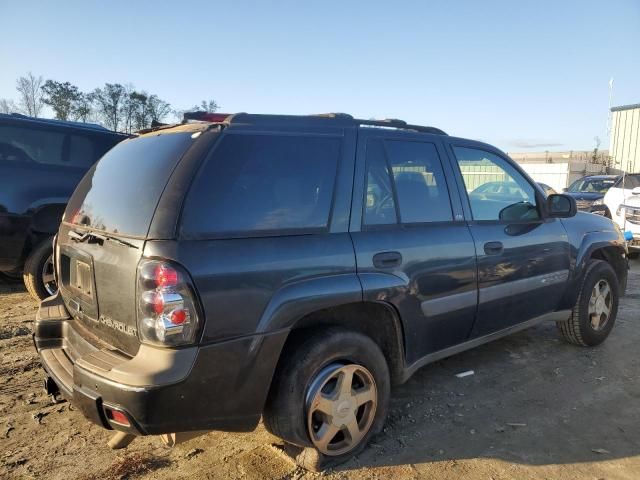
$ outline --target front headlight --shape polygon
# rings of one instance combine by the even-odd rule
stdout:
[[[600,205],[604,205],[604,198],[598,198],[600,199],[596,199],[592,204],[594,206]]]

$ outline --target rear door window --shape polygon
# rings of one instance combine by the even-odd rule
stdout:
[[[453,221],[449,195],[440,159],[434,144],[426,142],[372,139],[367,144],[366,158],[367,170],[367,186],[363,222],[365,226],[386,225],[398,223],[413,224]]]
[[[187,196],[182,215],[182,233],[188,236],[210,237],[251,236],[272,232],[276,233],[319,232],[328,228],[340,147],[340,139],[336,137],[301,135],[227,134],[206,161]]]

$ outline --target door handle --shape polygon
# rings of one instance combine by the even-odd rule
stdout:
[[[388,252],[384,252],[378,253],[373,256],[373,263],[376,268],[392,268],[401,265],[402,261],[402,256],[399,252],[395,251]]]
[[[493,242],[488,242],[484,244],[484,248],[485,254],[490,255],[497,255],[503,252],[503,246],[502,242],[496,241],[491,241]]]

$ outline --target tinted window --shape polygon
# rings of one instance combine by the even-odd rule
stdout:
[[[184,233],[204,236],[229,235],[245,235],[250,232],[267,231],[325,229],[328,224],[340,146],[340,140],[336,138],[290,135],[243,135],[229,134],[223,138],[200,172],[188,195],[183,211],[182,228]]]
[[[624,179],[624,189],[632,189],[640,187],[640,175],[626,175]],[[623,188],[623,180],[621,176],[617,181],[615,186],[618,188]]]
[[[374,225],[397,224],[397,219],[393,191],[383,143],[382,139],[373,139],[368,141],[366,148],[366,160],[367,182],[366,195],[364,209],[364,217],[363,221],[365,225]]]
[[[574,182],[568,189],[569,192],[599,193],[606,193],[609,188],[613,186],[616,180],[613,178],[609,179],[595,178],[583,178]]]
[[[534,220],[539,218],[535,197],[534,187],[506,160],[496,155],[482,150],[471,148],[454,147],[455,154],[458,162],[469,198],[474,220],[490,220],[519,221]]]
[[[96,161],[93,142],[90,138],[71,134],[69,142],[69,153],[68,164],[72,166],[88,168],[90,166]]]
[[[364,225],[373,225],[392,224],[398,222],[389,172],[392,172],[401,223],[420,223],[452,220],[452,211],[442,168],[435,146],[429,143],[406,141],[373,139],[368,142],[366,155],[367,169],[367,190],[365,202]]]
[[[99,230],[136,236],[146,236],[156,205],[172,171],[182,156],[193,142],[190,132],[181,132],[136,138],[120,143],[108,152],[102,158],[85,176],[70,199],[64,219],[79,224],[87,225]]]
[[[449,197],[440,160],[434,145],[430,143],[403,141],[385,141],[389,161],[394,179],[399,207],[401,223],[417,223],[426,222],[449,221],[453,219]]]
[[[31,129],[9,126],[0,126],[0,161],[6,161],[33,164],[64,164],[63,150],[65,134],[54,131],[50,131],[38,129]]]

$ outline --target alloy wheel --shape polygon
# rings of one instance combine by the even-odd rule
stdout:
[[[596,331],[600,331],[604,329],[610,320],[611,314],[611,310],[613,303],[613,294],[609,284],[606,280],[602,279],[595,283],[589,301],[588,311],[591,327]]]
[[[50,254],[43,265],[42,270],[42,282],[45,289],[47,293],[51,296],[56,294],[58,289],[57,284],[54,273],[53,258]]]
[[[307,396],[307,426],[309,435],[314,446],[322,453],[329,456],[341,455],[354,449],[359,445],[370,429],[376,414],[378,398],[376,385],[373,376],[365,367],[354,364],[332,364],[323,369],[312,383]]]

